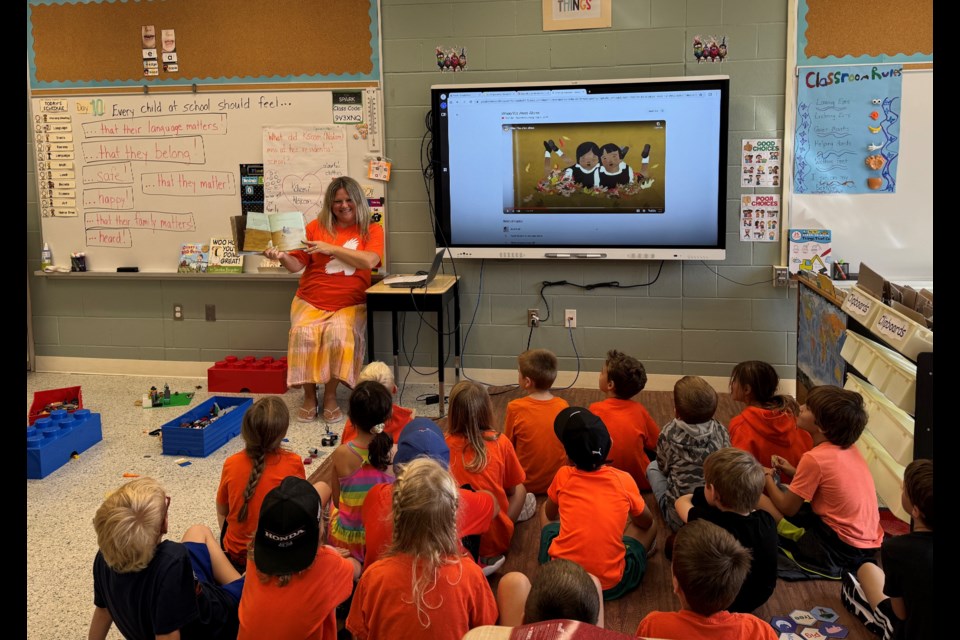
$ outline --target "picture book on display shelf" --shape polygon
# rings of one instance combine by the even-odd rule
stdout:
[[[243,256],[238,253],[236,247],[232,238],[224,237],[213,237],[210,242],[208,264],[206,271],[209,273],[243,273]]]
[[[209,245],[205,243],[181,243],[177,273],[197,273],[206,272],[208,264],[209,254]]]
[[[271,241],[273,247],[286,251],[301,248],[306,237],[304,219],[302,213],[297,211],[291,212],[264,213],[247,211],[243,245],[243,252],[261,252],[267,249]]]

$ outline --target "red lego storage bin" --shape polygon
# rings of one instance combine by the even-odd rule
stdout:
[[[231,355],[208,369],[208,391],[213,392],[281,394],[287,392],[287,357],[276,359],[270,357],[257,358],[251,355],[241,358]]]
[[[83,408],[81,390],[80,386],[61,388],[35,392],[28,416],[28,425],[33,425],[39,418],[48,416],[52,410],[66,409],[69,414],[79,409]]]

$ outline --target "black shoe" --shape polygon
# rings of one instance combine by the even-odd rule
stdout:
[[[629,146],[625,146],[619,149],[620,153],[620,157],[622,161],[625,157],[630,147]]]
[[[882,625],[876,620],[874,611],[853,574],[845,571],[841,578],[841,601],[845,608],[864,624],[868,631],[882,638],[884,637],[884,630]]]
[[[650,144],[645,144],[645,145],[640,156],[644,159],[648,158],[650,150]]]
[[[543,142],[545,149],[549,152],[555,152],[559,151],[559,149],[552,139],[551,140],[547,140]]]

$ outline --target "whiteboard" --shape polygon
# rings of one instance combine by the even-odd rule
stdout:
[[[902,111],[900,123],[900,155],[898,161],[897,188],[894,194],[841,195],[837,194],[792,194],[790,206],[790,228],[823,228],[832,230],[832,256],[850,263],[855,270],[861,261],[889,280],[933,280],[933,71],[919,71],[905,71],[902,77]]]
[[[141,272],[176,272],[181,243],[193,242],[208,243],[212,236],[232,236],[230,218],[241,214],[240,164],[262,163],[264,126],[334,124],[334,95],[350,91],[344,90],[314,90],[175,94],[75,96],[31,99],[43,241],[50,244],[57,265],[69,264],[69,254],[84,251],[89,271],[114,271],[119,267],[138,267]],[[346,167],[340,154],[335,158],[339,168],[360,182],[368,198],[383,199],[385,182],[366,179],[368,162],[379,157],[382,147],[381,109],[379,89],[362,90],[362,105],[336,113],[346,141]],[[329,181],[329,163],[324,163],[323,179]]]

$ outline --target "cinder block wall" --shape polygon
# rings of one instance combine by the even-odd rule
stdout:
[[[607,350],[615,347],[641,358],[650,373],[726,376],[737,361],[760,358],[774,364],[783,378],[795,377],[796,290],[734,284],[770,280],[770,265],[779,262],[779,244],[738,242],[738,196],[741,192],[737,163],[741,139],[783,135],[787,1],[776,0],[616,0],[611,30],[542,32],[541,0],[489,1],[439,1],[381,0],[386,153],[394,162],[393,178],[387,188],[390,271],[425,269],[434,244],[421,165],[421,142],[425,133],[430,84],[500,82],[728,74],[731,78],[727,259],[721,262],[665,262],[655,285],[625,290],[554,287],[545,292],[551,316],[532,336],[530,346],[552,348],[566,370],[576,370],[578,353],[583,371],[599,371]],[[231,353],[280,356],[285,353],[289,303],[297,285],[293,282],[65,281],[30,276],[36,355],[149,360],[213,361]],[[515,356],[527,346],[526,309],[536,307],[547,314],[540,292],[542,280],[562,280],[583,284],[617,279],[623,284],[650,282],[658,272],[660,262],[555,263],[544,261],[458,261],[466,368],[515,369]],[[421,372],[434,369],[436,357],[436,323],[432,315],[406,314],[401,364],[407,355]],[[39,268],[40,236],[34,159],[27,117],[27,271]],[[730,54],[723,64],[695,64],[690,44],[696,35],[726,35]],[[469,62],[465,72],[439,73],[435,61],[435,47],[465,47]],[[375,317],[377,357],[389,361],[392,356],[388,314]],[[565,308],[578,310],[573,342],[560,320]],[[205,304],[216,304],[217,322],[205,322]],[[184,304],[185,321],[172,320],[172,304]]]

